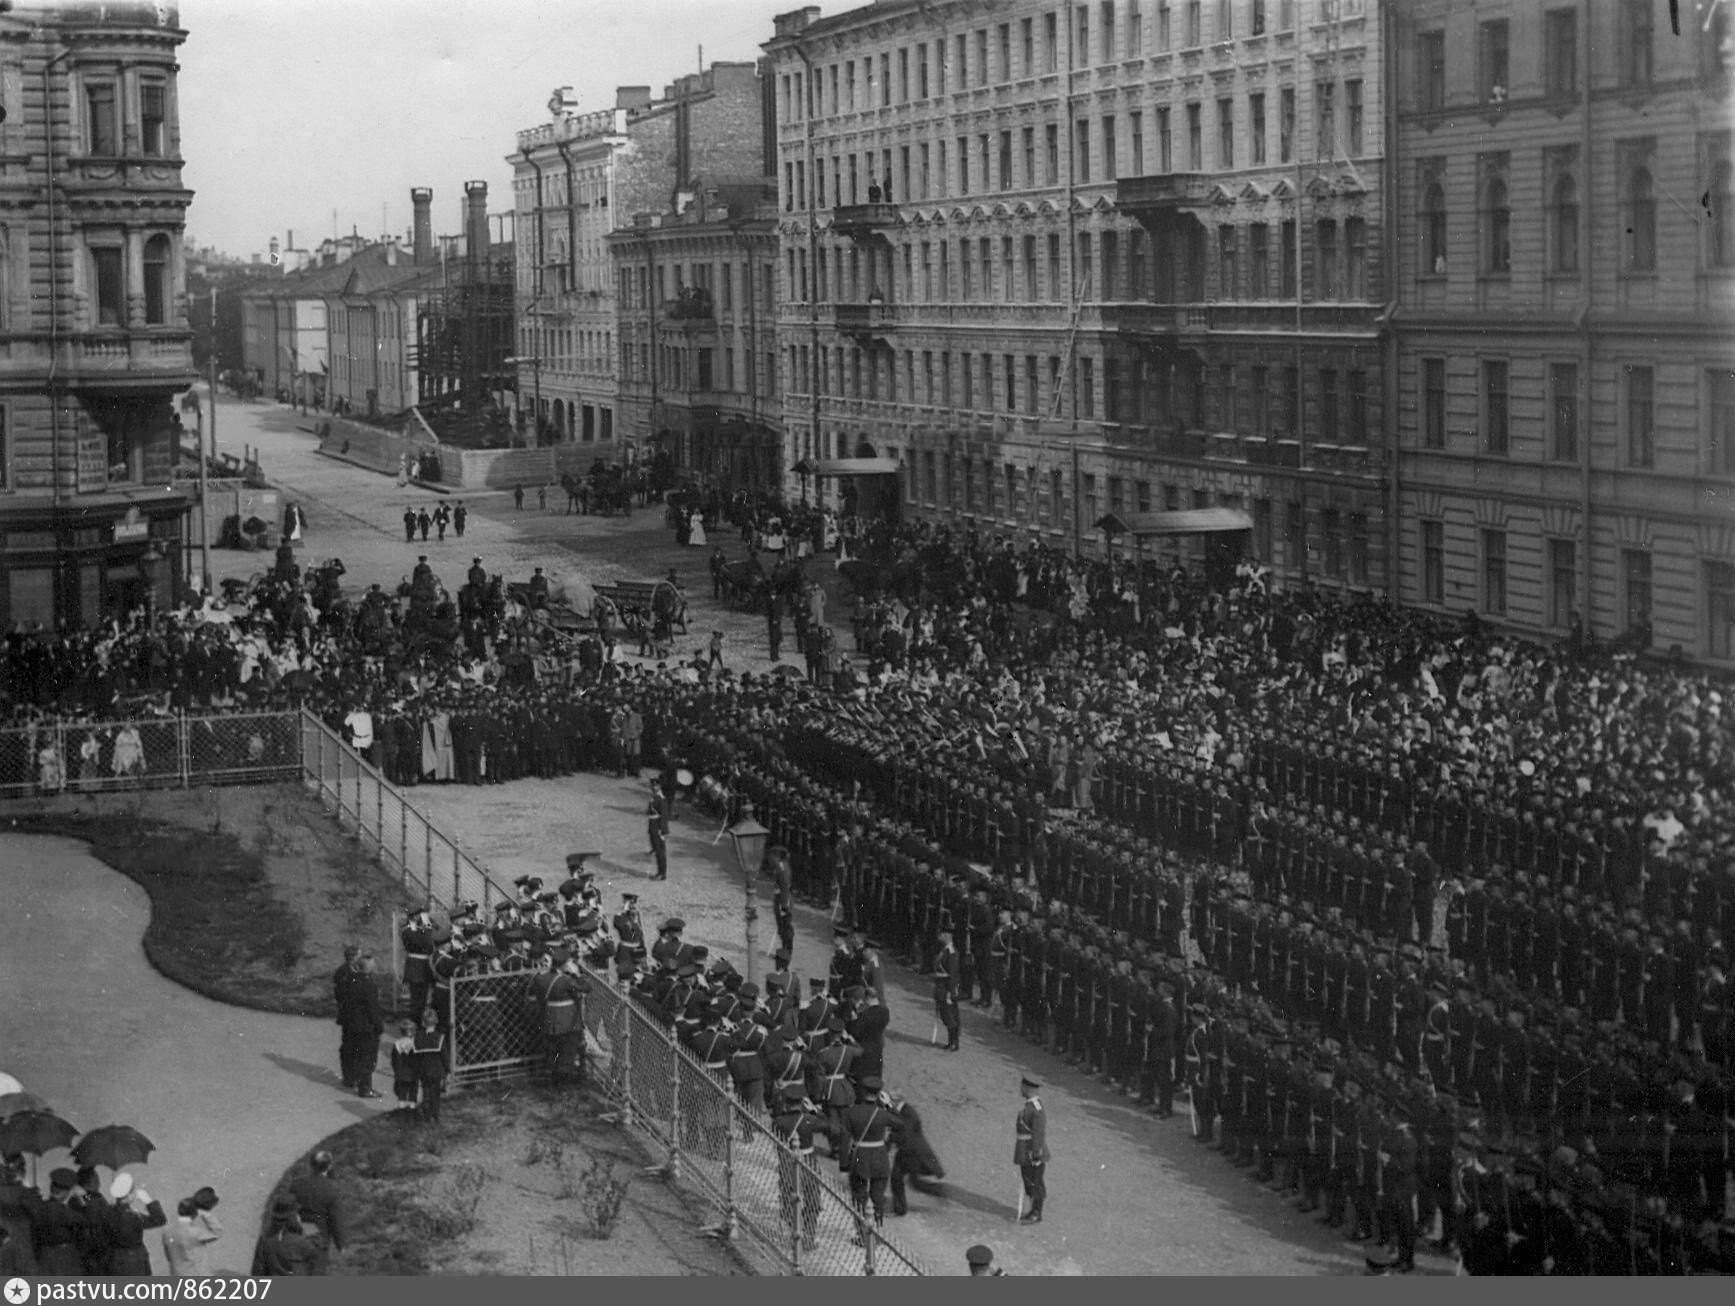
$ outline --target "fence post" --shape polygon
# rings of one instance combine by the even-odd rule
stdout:
[[[417,815],[424,829],[424,892],[427,897],[432,898],[432,827],[418,810]]]
[[[630,994],[623,994],[620,1006],[622,1014],[621,1031],[614,1057],[620,1065],[621,1082],[623,1086],[621,1124],[627,1131],[634,1127],[634,1107],[632,1065],[632,1036],[633,1014]]]
[[[671,1044],[671,1103],[669,1153],[666,1169],[666,1177],[671,1181],[678,1182],[681,1176],[682,1114],[680,1093],[681,1089],[681,1060],[678,1046]]]
[[[452,900],[455,904],[462,899],[460,853],[455,838],[452,844],[453,861],[452,865],[453,883],[453,893]]]
[[[734,1239],[737,1233],[738,1217],[733,1195],[733,1183],[734,1173],[733,1160],[736,1123],[733,1117],[736,1111],[736,1103],[728,1101],[727,1126],[725,1132],[725,1152],[723,1174],[724,1221],[721,1233],[725,1239]]]
[[[357,749],[356,760],[356,793],[355,810],[358,841],[365,844],[365,823],[363,817],[363,785],[367,763],[361,753]]]
[[[181,787],[186,788],[190,786],[191,767],[190,748],[190,729],[186,713],[182,710],[178,714],[177,737],[177,745],[179,757],[179,775]]]
[[[385,864],[384,840],[384,801],[385,781],[382,773],[376,780],[375,786],[376,800],[376,823],[375,827],[376,845],[376,862],[381,865]]]
[[[408,808],[407,803],[400,790],[398,797],[398,803],[400,811],[400,847],[399,856],[401,871],[401,884],[407,887],[409,876],[409,867],[407,859],[407,842]]]
[[[324,746],[325,742],[324,729],[315,727],[316,751],[316,789],[323,809],[325,798]]]

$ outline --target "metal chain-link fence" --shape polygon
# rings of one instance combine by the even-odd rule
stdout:
[[[294,777],[300,766],[297,715],[292,712],[151,716],[108,721],[50,718],[29,725],[0,729],[0,797],[46,796],[144,788],[184,787],[194,784],[257,783]]]
[[[670,1179],[698,1194],[714,1212],[712,1227],[779,1272],[823,1275],[924,1274],[921,1263],[858,1214],[833,1165],[800,1154],[774,1132],[762,1105],[741,1103],[725,1070],[704,1066],[617,986],[612,976],[580,963],[591,987],[580,1008],[586,1037],[585,1077],[616,1108],[619,1121],[646,1146]],[[437,908],[477,902],[484,908],[511,895],[479,862],[406,801],[402,793],[316,716],[302,713],[301,775],[338,819]],[[548,1060],[539,1011],[528,998],[532,971],[453,978],[449,1010],[454,1085],[527,1073]]]
[[[858,1213],[831,1159],[801,1155],[776,1133],[760,1102],[743,1103],[726,1070],[701,1063],[605,975],[591,970],[592,991],[586,1002],[586,1024],[601,1051],[593,1065],[592,1084],[617,1106],[622,1123],[640,1136],[670,1174],[700,1192],[715,1211],[715,1224],[787,1272],[819,1275],[924,1274],[920,1262]]]

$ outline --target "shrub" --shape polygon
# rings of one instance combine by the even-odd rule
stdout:
[[[599,1157],[592,1160],[589,1166],[579,1178],[578,1200],[588,1222],[591,1236],[598,1239],[609,1239],[617,1224],[628,1186],[626,1182],[615,1177],[613,1162]]]

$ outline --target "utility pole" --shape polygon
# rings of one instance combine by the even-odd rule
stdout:
[[[199,490],[201,521],[201,546],[202,592],[207,597],[211,594],[212,578],[210,550],[207,475],[208,460],[202,422],[199,437]],[[210,292],[211,330],[209,368],[210,453],[214,456],[216,448],[217,398],[217,290],[214,285]]]

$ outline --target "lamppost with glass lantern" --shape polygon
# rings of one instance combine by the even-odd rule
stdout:
[[[738,864],[743,874],[745,897],[744,916],[746,952],[746,982],[757,984],[757,876],[762,866],[770,834],[769,830],[754,819],[752,804],[747,802],[743,804],[741,818],[728,828]]]

